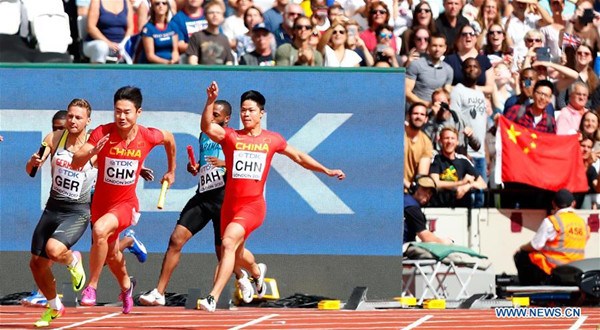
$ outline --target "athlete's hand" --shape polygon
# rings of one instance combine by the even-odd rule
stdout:
[[[225,162],[224,160],[220,160],[219,158],[211,156],[206,156],[205,158],[206,162],[211,164],[212,166],[217,167],[225,167]]]
[[[39,167],[43,164],[43,160],[42,159],[38,154],[36,151],[31,157],[29,161],[31,165],[31,166],[35,167]]]
[[[201,165],[197,164],[193,165],[189,162],[187,164],[187,171],[193,175],[194,176],[196,176],[198,174],[199,166]]]
[[[212,82],[209,86],[206,91],[207,93],[207,103],[214,103],[216,100],[218,96],[219,92],[218,84],[214,81],[212,81]]]
[[[99,153],[110,138],[110,134],[107,134],[99,140],[97,144],[94,148],[90,150],[90,154],[95,155]]]
[[[341,180],[345,179],[346,175],[345,174],[342,170],[336,169],[334,170],[329,170],[325,173],[329,176],[332,177],[336,177],[340,180]]]
[[[170,188],[175,181],[175,176],[174,172],[166,172],[163,176],[160,182],[161,182],[161,184],[165,181],[169,182],[169,186]]]
[[[140,176],[146,181],[153,181],[154,179],[153,170],[149,168],[142,166],[141,173],[140,171]]]

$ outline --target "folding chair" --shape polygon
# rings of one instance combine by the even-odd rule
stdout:
[[[433,294],[435,299],[446,299],[457,300],[469,297],[468,286],[474,273],[479,265],[479,261],[469,264],[457,264],[451,260],[446,266],[441,260],[431,259],[405,259],[403,262],[403,268],[410,268],[408,280],[403,285],[402,296],[415,295],[410,289],[417,276],[421,275],[424,281],[422,294],[419,296],[418,304],[422,304],[429,291]],[[456,296],[452,296],[447,289],[445,282],[448,278],[448,275],[454,275],[460,284],[460,291]],[[467,274],[461,276],[459,269],[468,268]]]

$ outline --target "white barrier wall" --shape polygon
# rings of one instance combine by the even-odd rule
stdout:
[[[496,273],[516,274],[516,269],[512,258],[517,249],[523,244],[530,241],[545,216],[545,211],[541,210],[483,209],[474,209],[471,213],[471,220],[469,226],[468,210],[463,208],[450,209],[442,208],[428,208],[424,210],[428,220],[428,227],[439,236],[452,238],[459,245],[467,246],[490,259]],[[577,214],[588,221],[592,228],[591,235],[586,247],[586,258],[600,257],[600,235],[598,231],[598,224],[599,212],[595,210],[576,210]]]

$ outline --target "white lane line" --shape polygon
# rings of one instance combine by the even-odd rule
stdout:
[[[119,312],[115,313],[114,313],[103,316],[76,323],[63,327],[56,329],[58,330],[67,329],[76,327],[80,326],[84,324],[90,323],[98,321],[105,319],[111,318],[123,314]]]
[[[576,330],[580,328],[583,324],[587,318],[589,316],[582,316],[568,329],[571,330]]]
[[[415,328],[425,322],[429,319],[433,317],[433,315],[426,315],[404,328],[402,329],[405,330],[409,330]]]
[[[261,322],[274,317],[279,316],[279,314],[269,314],[271,315],[266,315],[260,318],[250,321],[246,323],[229,329],[230,330],[238,330]]]

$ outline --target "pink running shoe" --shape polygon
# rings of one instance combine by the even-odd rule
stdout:
[[[133,291],[136,284],[136,282],[135,278],[131,277],[130,276],[131,285],[130,283],[130,288],[126,290],[121,292],[118,299],[123,303],[122,313],[125,314],[129,314],[132,309],[134,304],[133,301]]]
[[[88,286],[83,290],[80,304],[83,306],[95,306],[96,304],[96,289],[90,286]]]

